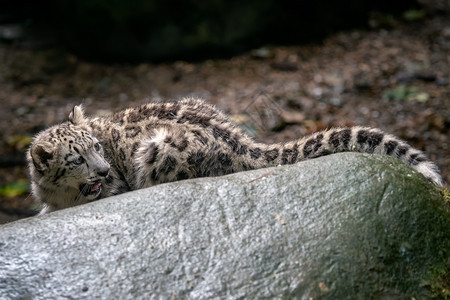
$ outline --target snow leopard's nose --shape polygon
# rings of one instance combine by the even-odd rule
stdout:
[[[108,167],[100,168],[97,170],[97,175],[101,176],[102,177],[106,177],[108,174],[110,169],[109,165]]]

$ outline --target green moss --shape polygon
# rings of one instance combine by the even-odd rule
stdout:
[[[440,190],[440,191],[444,199],[450,204],[450,191],[447,189],[444,189]]]
[[[430,278],[433,278],[432,281],[426,282],[423,283],[423,286],[431,292],[430,299],[450,299],[450,277],[449,266],[445,267],[433,269],[430,273]]]
[[[447,263],[441,267],[435,267],[429,272],[429,276],[430,280],[423,283],[423,287],[427,288],[431,292],[430,299],[450,299],[450,258],[449,256]],[[450,204],[450,191],[447,189],[441,189],[440,192],[447,204]],[[450,242],[448,238],[444,242],[442,246],[443,251],[449,247],[446,247]]]

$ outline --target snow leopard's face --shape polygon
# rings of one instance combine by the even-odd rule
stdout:
[[[50,186],[58,191],[74,194],[71,200],[79,204],[88,202],[96,199],[100,196],[102,189],[102,180],[108,175],[110,168],[109,163],[105,160],[103,148],[95,137],[90,134],[83,126],[79,126],[69,123],[65,123],[48,129],[37,136],[30,148],[28,156],[30,167],[35,169],[40,178],[32,178],[32,181],[44,188]],[[41,199],[45,202],[47,199]]]

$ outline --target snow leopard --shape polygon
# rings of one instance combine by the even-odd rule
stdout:
[[[67,121],[49,128],[36,135],[27,153],[32,196],[42,204],[41,214],[86,203],[107,197],[168,182],[201,177],[225,175],[236,172],[289,164],[330,154],[349,151],[393,156],[414,168],[437,186],[443,186],[438,167],[421,152],[400,139],[379,129],[359,126],[327,129],[289,142],[273,144],[257,143],[216,107],[198,99],[187,98],[178,102],[150,103],[123,110],[108,116],[91,118],[86,117],[81,105],[74,107]]]

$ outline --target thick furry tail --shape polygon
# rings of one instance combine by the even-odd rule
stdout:
[[[378,129],[372,128],[355,126],[347,128],[334,128],[312,134],[299,140],[290,142],[283,145],[280,155],[276,159],[279,164],[287,164],[292,163],[306,159],[322,156],[333,153],[344,152],[357,152],[387,155],[395,157],[414,168],[437,186],[442,186],[443,184],[441,176],[438,167],[426,157],[424,153],[412,147],[402,140],[390,134],[384,132]]]

